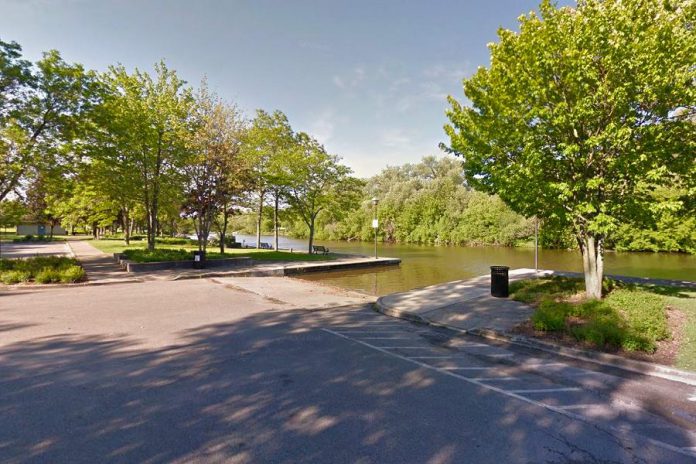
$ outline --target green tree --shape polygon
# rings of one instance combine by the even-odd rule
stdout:
[[[272,194],[274,202],[275,231],[277,243],[278,218],[278,210],[287,182],[284,160],[293,149],[294,145],[293,132],[286,116],[280,111],[276,111],[270,114],[262,110],[257,110],[257,114],[245,134],[243,145],[243,153],[253,185],[253,189],[257,204],[257,234],[256,247],[260,248],[263,213],[263,209],[267,196]]]
[[[350,168],[339,163],[339,157],[327,153],[322,145],[305,133],[299,132],[296,137],[296,149],[287,158],[288,170],[294,174],[287,192],[287,201],[291,208],[302,220],[308,228],[308,250],[311,254],[315,231],[315,225],[318,214],[325,210],[332,209],[347,209],[352,200],[343,188],[349,182]]]
[[[227,204],[235,189],[235,175],[239,170],[237,166],[241,143],[240,139],[243,123],[239,111],[235,106],[224,103],[216,96],[210,93],[204,81],[196,96],[196,103],[193,117],[195,129],[193,130],[189,144],[192,155],[183,168],[186,187],[184,196],[185,200],[183,211],[185,215],[193,219],[197,233],[199,250],[206,251],[209,233],[216,217],[220,214],[224,216],[229,214]],[[221,252],[224,252],[224,246],[226,227],[225,223],[220,238]]]
[[[162,201],[167,201],[169,206],[177,210],[183,189],[182,169],[191,153],[187,144],[191,130],[191,119],[193,104],[192,92],[178,76],[162,62],[155,66],[155,77],[136,69],[131,75],[122,67],[115,67],[102,79],[106,90],[103,103],[95,115],[94,145],[92,155],[96,162],[100,163],[105,182],[99,182],[104,188],[109,182],[122,183],[117,189],[119,193],[131,193],[120,202],[123,208],[128,207],[133,196],[145,209],[148,249],[155,249],[155,237],[160,231],[160,220]],[[107,194],[115,192],[109,188]]]
[[[622,0],[583,0],[575,7],[556,8],[550,1],[541,2],[539,15],[533,13],[520,17],[520,33],[500,29],[498,43],[490,45],[491,64],[464,81],[464,92],[472,104],[465,107],[450,97],[449,123],[445,129],[451,140],[450,151],[463,157],[466,177],[471,186],[500,195],[512,208],[528,217],[535,216],[572,227],[582,253],[587,297],[601,298],[604,241],[622,222],[650,211],[652,186],[669,182],[677,173],[693,172],[694,127],[687,118],[696,108],[696,68],[693,61],[696,54],[696,3],[689,0],[656,1]]]
[[[56,50],[48,52],[31,69],[25,61],[20,59],[20,47],[15,43],[0,42],[0,201],[13,192],[17,193],[27,175],[36,176],[40,170],[55,169],[64,161],[60,156],[70,152],[64,146],[74,139],[81,116],[92,104],[95,73],[85,71],[81,64],[67,64]]]

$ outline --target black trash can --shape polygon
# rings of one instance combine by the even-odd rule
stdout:
[[[508,276],[509,267],[505,266],[491,266],[491,295],[495,297],[506,298],[509,296],[509,274]]]
[[[205,268],[205,251],[193,251],[193,268],[196,269],[201,269]]]

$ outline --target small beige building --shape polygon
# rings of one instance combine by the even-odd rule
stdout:
[[[48,224],[36,223],[32,224],[26,223],[24,224],[20,224],[16,226],[16,234],[20,236],[31,235],[37,236],[50,235],[51,231],[51,226]],[[53,227],[53,235],[67,235],[67,231],[60,226],[57,225]]]

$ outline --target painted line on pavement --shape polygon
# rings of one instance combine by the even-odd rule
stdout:
[[[569,410],[570,409],[582,409],[596,407],[611,407],[611,405],[607,404],[603,404],[599,403],[601,404],[577,404],[571,405],[555,406],[561,409]]]
[[[410,356],[409,359],[415,359],[413,360],[422,359],[448,359],[457,358],[457,356]]]
[[[517,377],[474,377],[469,379],[480,381],[482,382],[497,381],[510,381],[519,380],[519,378]]]
[[[415,347],[413,346],[382,346],[374,345],[380,347],[378,348],[389,349],[424,349],[431,350],[436,347],[428,346]]]
[[[483,370],[496,369],[493,367],[442,367],[439,369],[448,370]]]
[[[509,392],[518,394],[531,393],[548,393],[565,392],[580,391],[583,389],[576,387],[564,387],[562,388],[557,388],[535,389],[524,389],[510,390]]]
[[[602,428],[619,433],[626,433],[639,436],[644,440],[658,447],[680,454],[692,457],[696,457],[696,449],[687,448],[675,446],[649,437],[628,431],[619,427],[601,424],[594,422],[589,418],[521,395],[516,393],[463,376],[449,370],[446,370],[387,350],[360,340],[354,339],[330,329],[321,328],[322,331],[380,352],[385,354],[419,366],[420,367],[437,372],[450,377],[458,379],[521,401],[559,414],[571,419],[585,423],[598,428]]]

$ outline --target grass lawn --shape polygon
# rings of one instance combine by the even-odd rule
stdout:
[[[584,299],[584,282],[580,279],[554,277],[513,282],[510,286],[511,298],[536,306],[531,322],[535,335],[563,340],[608,351],[655,353],[658,347],[665,346],[676,352],[669,356],[675,365],[683,368],[696,369],[696,292],[677,288],[623,284],[609,280],[605,281],[604,298],[600,301],[588,301]],[[673,317],[680,324],[669,324]]]
[[[66,283],[73,283],[83,280],[85,276],[84,270],[75,259],[64,257],[56,257],[49,256],[45,257],[37,257],[22,259],[0,259],[0,281],[8,285],[20,283],[33,282],[42,284],[59,282]]]
[[[133,242],[127,247],[122,240],[101,239],[103,240],[91,240],[87,242],[105,253],[122,253],[127,251],[128,258],[138,262],[170,261],[192,259],[191,252],[198,249],[196,245],[192,244],[185,245],[179,244],[158,243],[155,252],[146,252],[143,241]],[[219,259],[243,255],[251,257],[256,260],[275,261],[321,261],[337,259],[336,255],[329,255],[309,254],[301,252],[293,252],[250,249],[227,249],[224,255],[219,252],[217,247],[208,247],[207,259]]]

